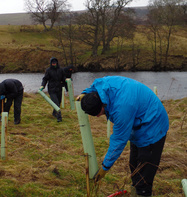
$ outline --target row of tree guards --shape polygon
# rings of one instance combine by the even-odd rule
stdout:
[[[68,86],[68,90],[71,109],[74,110],[75,108],[75,103],[78,117],[79,124],[82,140],[84,152],[86,160],[86,176],[87,192],[87,196],[89,197],[90,195],[89,183],[89,179],[93,179],[94,176],[98,170],[98,165],[95,151],[93,139],[91,131],[91,129],[88,116],[81,108],[81,106],[80,101],[74,101],[74,96],[72,83],[71,79],[66,79],[66,80]],[[2,112],[1,127],[1,159],[6,161],[7,157],[7,134],[8,116],[8,112]],[[54,109],[58,112],[60,109],[45,93],[39,90],[38,92]],[[187,179],[184,179],[180,182],[182,183],[184,192],[186,197],[187,197]],[[107,137],[110,138],[111,128],[111,122],[107,120]],[[62,93],[62,108],[64,108],[64,101],[65,89],[63,86]],[[157,88],[158,87],[154,86],[154,91],[157,96]]]
[[[90,179],[92,179],[97,171],[98,170],[98,166],[96,156],[94,145],[89,122],[88,116],[81,108],[80,101],[76,101],[76,103],[74,99],[73,87],[71,79],[66,79],[67,84],[68,88],[69,98],[71,110],[74,110],[75,108],[75,103],[78,117],[79,124],[82,138],[83,145],[85,156],[88,157],[88,169],[89,169],[87,173],[88,174]],[[39,90],[38,89],[38,93],[58,112],[60,109],[43,91]],[[62,108],[64,108],[64,101],[65,89],[63,86],[62,91]],[[108,122],[107,124],[108,126],[108,130],[107,128],[108,135],[107,135],[109,138],[110,128],[110,122]]]
[[[8,156],[7,140],[8,128],[8,112],[3,112],[4,106],[3,99],[2,101],[2,105],[1,122],[1,160],[7,160]],[[73,110],[75,109],[74,98],[73,90],[72,85],[71,79],[66,79],[66,80],[68,87],[69,96],[71,108]],[[39,90],[38,93],[54,108],[57,112],[61,109],[44,93],[45,92]],[[64,109],[64,99],[65,89],[63,86],[62,95],[62,106]]]

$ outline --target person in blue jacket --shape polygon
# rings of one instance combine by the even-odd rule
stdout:
[[[153,180],[159,165],[164,145],[167,132],[169,128],[169,122],[167,113],[162,103],[153,91],[143,84],[135,80],[129,78],[118,76],[109,76],[96,79],[91,86],[83,91],[76,99],[81,101],[81,108],[87,114],[98,117],[105,114],[107,118],[114,124],[113,129],[113,133],[110,138],[110,144],[101,167],[94,177],[95,181],[96,182],[102,179],[121,154],[129,139],[130,143],[130,159],[129,164],[131,172],[131,177],[132,181],[131,192],[131,197],[151,196],[152,192]]]

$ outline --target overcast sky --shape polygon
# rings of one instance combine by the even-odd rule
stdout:
[[[24,9],[24,0],[0,0],[0,14],[7,13],[16,13],[27,12]],[[85,0],[70,0],[68,1],[72,6],[71,10],[75,11],[80,10],[84,10],[85,8],[84,4]],[[134,7],[139,6],[147,6],[148,2],[148,0],[133,0],[133,2],[128,5]]]

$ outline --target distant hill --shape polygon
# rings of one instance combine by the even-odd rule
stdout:
[[[14,13],[10,14],[0,14],[0,25],[32,25],[33,23],[30,17],[30,14],[28,13]],[[146,19],[146,15],[148,12],[148,11],[147,7],[130,7],[135,10],[136,15],[136,19],[140,22],[140,21],[144,21]],[[80,13],[85,11],[77,11],[77,13]]]
[[[11,14],[0,14],[0,25],[31,25],[32,23],[30,16],[30,14],[26,13],[15,13]]]
[[[145,21],[147,18],[148,11],[148,7],[144,6],[146,7],[133,7],[132,10],[133,8],[136,14],[136,21],[141,22]]]

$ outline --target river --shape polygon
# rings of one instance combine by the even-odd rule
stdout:
[[[106,76],[112,76],[117,75],[132,78],[146,85],[153,90],[155,85],[157,87],[158,95],[158,96],[161,100],[176,99],[180,99],[186,97],[187,97],[187,72],[78,72],[72,74],[73,84],[74,94],[75,96],[80,94],[83,90],[91,85],[94,80],[94,79]],[[19,74],[13,73],[15,74],[0,74],[0,82],[1,82],[6,79],[11,78],[17,79],[21,81],[24,87],[24,91],[28,93],[35,92],[37,92],[41,84],[42,79],[44,75],[44,73],[27,73]]]

